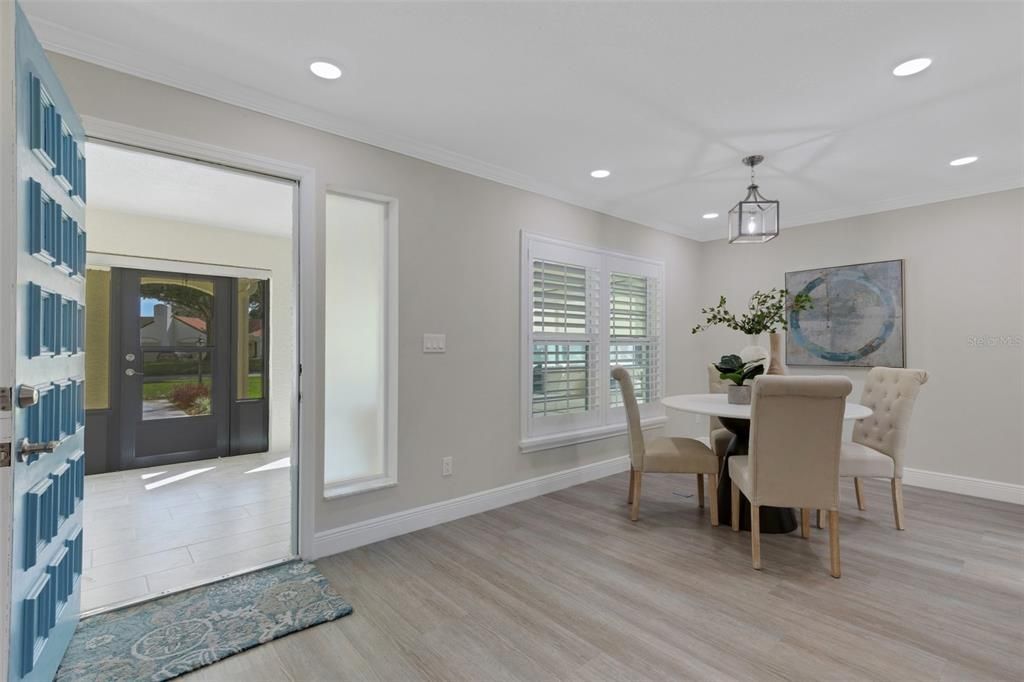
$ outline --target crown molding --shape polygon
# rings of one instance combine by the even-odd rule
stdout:
[[[106,68],[182,90],[218,101],[384,149],[389,151],[591,210],[606,215],[700,242],[716,241],[725,238],[718,232],[712,233],[707,225],[684,225],[654,220],[638,211],[610,208],[607,202],[593,200],[531,176],[437,146],[426,144],[404,136],[390,133],[223,78],[186,68],[169,60],[156,60],[150,55],[131,50],[45,19],[33,18],[31,24],[45,49]],[[1024,187],[1024,177],[1005,177],[957,191],[920,193],[797,215],[785,221],[783,229],[844,219],[1011,189]]]
[[[898,197],[862,203],[853,208],[829,210],[802,214],[796,218],[783,229],[870,215],[890,211],[910,208],[1008,190],[1024,188],[1024,177],[1011,177],[995,179],[953,191],[941,191],[917,193]]]

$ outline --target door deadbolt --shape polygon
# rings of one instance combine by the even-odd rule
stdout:
[[[135,361],[136,357],[134,353],[127,353],[125,356],[125,360],[129,362]]]
[[[23,409],[31,407],[37,404],[39,400],[39,390],[33,386],[25,385],[19,385],[17,393],[17,401],[18,407]]]

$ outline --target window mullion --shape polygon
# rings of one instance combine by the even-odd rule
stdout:
[[[610,370],[610,346],[609,342],[611,298],[610,275],[607,256],[602,256],[601,261],[600,281],[601,285],[599,297],[600,302],[599,311],[600,330],[599,339],[600,354],[599,361],[599,381],[597,386],[600,396],[600,424],[609,424],[609,411],[611,383]]]

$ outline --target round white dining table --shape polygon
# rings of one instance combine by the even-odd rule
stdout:
[[[731,480],[728,470],[728,457],[747,455],[751,414],[751,405],[728,404],[727,394],[721,393],[670,395],[662,399],[663,406],[672,410],[717,417],[723,426],[731,432],[733,436],[721,465],[717,492],[720,518],[731,519]],[[765,533],[787,533],[797,529],[796,515],[794,509],[760,506],[760,532]],[[858,420],[870,416],[873,412],[870,408],[848,401],[845,406],[844,420]],[[741,528],[750,530],[750,506],[746,498],[741,498],[739,513]]]
[[[679,411],[711,416],[749,420],[751,415],[751,404],[744,405],[728,404],[727,399],[727,394],[688,394],[669,396],[662,399],[662,403],[666,408]],[[872,414],[872,409],[853,402],[847,402],[845,407],[844,420],[857,420],[865,418]]]

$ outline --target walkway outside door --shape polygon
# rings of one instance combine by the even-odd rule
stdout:
[[[229,278],[122,269],[120,292],[120,381],[121,469],[128,469],[229,455],[231,343],[232,333],[232,282]]]

